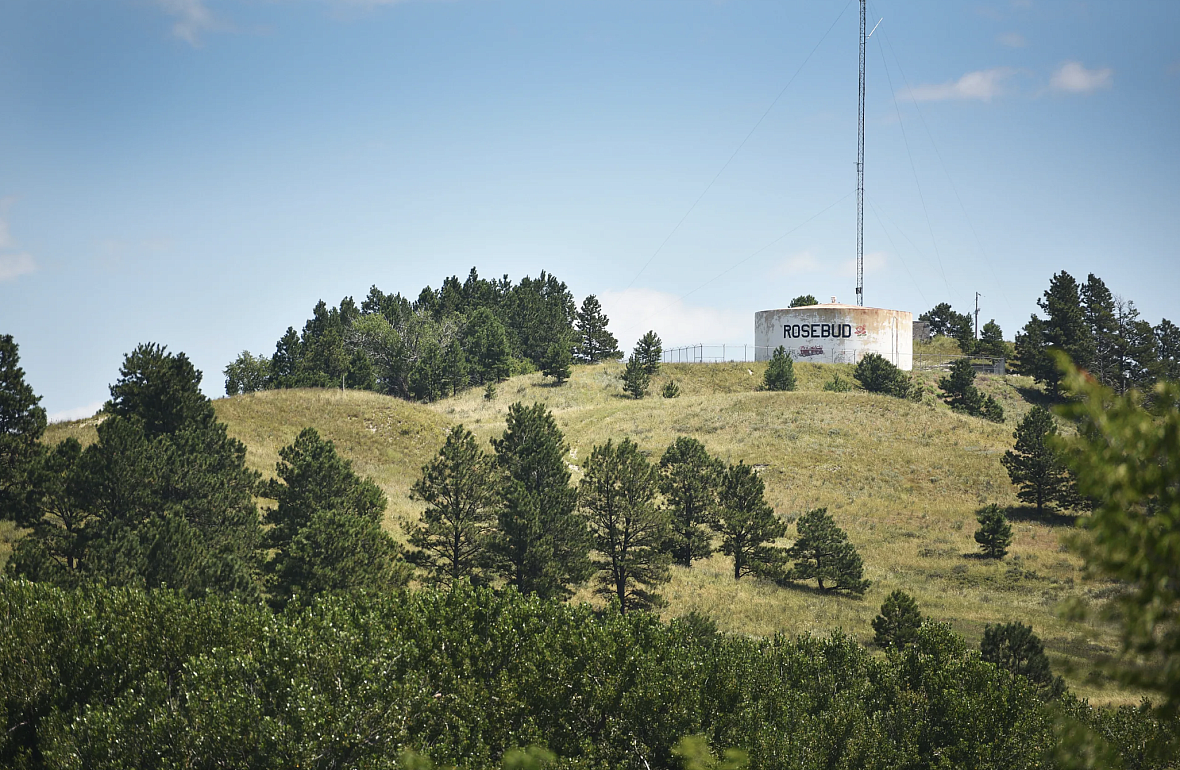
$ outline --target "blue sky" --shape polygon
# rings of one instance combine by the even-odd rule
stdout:
[[[556,273],[580,299],[597,293],[624,345],[654,327],[668,344],[751,341],[753,312],[783,305],[802,292],[854,302],[857,10],[856,0],[799,2],[376,0],[8,0],[0,5],[0,332],[15,335],[28,379],[56,417],[97,409],[126,351],[147,340],[187,353],[204,372],[206,393],[222,393],[222,367],[243,349],[268,354],[287,325],[301,326],[316,301],[364,296],[370,285],[410,294],[474,266],[485,276]],[[868,45],[866,304],[921,312],[944,300],[966,312],[981,291],[982,320],[995,317],[1009,339],[1027,319],[1053,272],[1096,273],[1152,322],[1178,318],[1180,207],[1180,2],[872,0],[869,25],[883,19]]]

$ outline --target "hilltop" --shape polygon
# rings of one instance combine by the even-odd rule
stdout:
[[[1021,620],[1032,625],[1044,641],[1054,665],[1079,695],[1101,702],[1135,702],[1139,694],[1117,687],[1096,673],[1093,662],[1117,648],[1113,628],[1062,621],[1055,612],[1062,599],[1100,595],[1106,586],[1084,580],[1080,561],[1062,542],[1068,527],[1023,518],[1014,521],[1015,541],[1009,556],[998,564],[974,558],[975,510],[989,502],[1016,508],[1018,500],[999,459],[1011,445],[1014,426],[1041,393],[1027,377],[979,377],[980,388],[1003,402],[1008,420],[1002,425],[954,413],[928,394],[920,404],[857,391],[836,394],[821,388],[836,370],[851,379],[851,367],[796,363],[799,390],[786,393],[757,391],[764,364],[664,364],[651,393],[671,377],[681,388],[680,398],[632,400],[621,395],[621,363],[574,367],[571,380],[557,388],[537,373],[502,382],[493,401],[476,388],[425,406],[370,392],[317,389],[264,391],[214,401],[217,415],[248,448],[248,465],[272,476],[278,450],[309,425],[317,429],[390,496],[386,525],[399,540],[421,509],[407,494],[422,464],[440,447],[449,426],[463,422],[483,443],[502,432],[509,403],[542,401],[553,412],[570,448],[567,460],[577,479],[579,462],[607,438],[631,437],[653,460],[679,435],[696,436],[720,459],[757,465],[766,482],[767,499],[788,522],[814,507],[827,507],[863,556],[872,587],[862,600],[826,595],[803,588],[787,589],[749,578],[736,583],[725,556],[674,570],[672,583],[664,588],[667,618],[696,610],[713,618],[722,630],[751,635],[811,633],[825,635],[840,627],[866,643],[872,639],[871,622],[886,594],[899,587],[914,595],[926,616],[947,622],[975,643],[987,623]],[[93,439],[95,420],[51,425],[44,440],[51,443],[73,434],[84,442]],[[936,375],[918,375],[932,391]],[[586,589],[576,599],[592,599]]]

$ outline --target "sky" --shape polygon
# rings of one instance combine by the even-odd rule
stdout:
[[[649,327],[671,345],[752,342],[755,311],[785,306],[798,294],[855,303],[858,5],[856,0],[773,2],[735,0],[7,0],[0,4],[0,334],[14,335],[26,375],[53,420],[86,416],[99,408],[126,352],[149,340],[187,354],[203,372],[205,393],[223,395],[223,367],[243,350],[269,354],[287,326],[302,327],[317,300],[362,299],[371,285],[412,296],[474,266],[485,277],[556,274],[576,296],[598,295],[625,350]],[[1011,340],[1056,272],[1095,273],[1151,321],[1179,320],[1180,2],[1040,0],[871,0],[868,11],[866,125],[865,304],[922,313],[941,301],[971,313],[979,291],[980,324],[994,318]]]

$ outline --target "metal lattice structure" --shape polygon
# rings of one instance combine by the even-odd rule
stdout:
[[[859,57],[858,151],[857,166],[857,245],[856,268],[857,278],[856,295],[857,305],[864,306],[863,282],[864,272],[863,225],[864,217],[864,178],[865,144],[865,103],[866,81],[866,0],[860,0]]]

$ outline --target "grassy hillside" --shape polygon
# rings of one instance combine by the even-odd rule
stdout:
[[[575,368],[570,382],[553,388],[538,373],[502,382],[493,401],[476,389],[425,407],[367,393],[324,391],[275,391],[216,401],[218,415],[249,448],[249,464],[270,476],[280,447],[290,442],[304,425],[311,425],[333,440],[359,471],[373,477],[390,495],[389,527],[397,534],[421,509],[405,496],[422,463],[439,448],[448,425],[462,422],[483,441],[502,433],[507,406],[514,401],[546,402],[566,435],[574,474],[593,446],[610,438],[631,437],[654,461],[678,435],[694,436],[725,461],[743,460],[760,467],[770,503],[789,521],[813,507],[827,506],[861,552],[872,587],[862,600],[825,595],[806,588],[786,589],[748,578],[735,583],[728,561],[719,556],[688,569],[677,568],[665,591],[668,617],[696,610],[713,617],[724,630],[754,635],[807,632],[825,634],[839,627],[865,641],[872,640],[871,620],[888,592],[900,587],[916,597],[925,615],[948,622],[975,642],[987,623],[1023,619],[1044,639],[1056,671],[1065,674],[1074,690],[1096,702],[1135,702],[1139,694],[1115,687],[1095,671],[1094,661],[1117,648],[1113,629],[1061,621],[1056,614],[1059,603],[1069,597],[1091,598],[1105,588],[1082,578],[1080,561],[1062,542],[1068,528],[1023,517],[999,457],[1011,446],[1014,426],[1040,394],[1025,377],[979,378],[980,388],[1002,400],[1008,418],[1003,426],[953,413],[933,397],[935,374],[919,375],[930,391],[919,403],[859,392],[831,393],[821,387],[837,370],[850,379],[852,367],[796,363],[800,390],[789,393],[758,392],[764,364],[666,364],[653,384],[652,394],[669,378],[677,380],[682,396],[668,401],[656,395],[637,402],[621,395],[621,363]],[[1014,508],[1014,547],[999,564],[976,558],[974,511],[991,501]],[[46,440],[93,434],[93,423],[52,425]],[[577,598],[592,600],[588,587]]]

